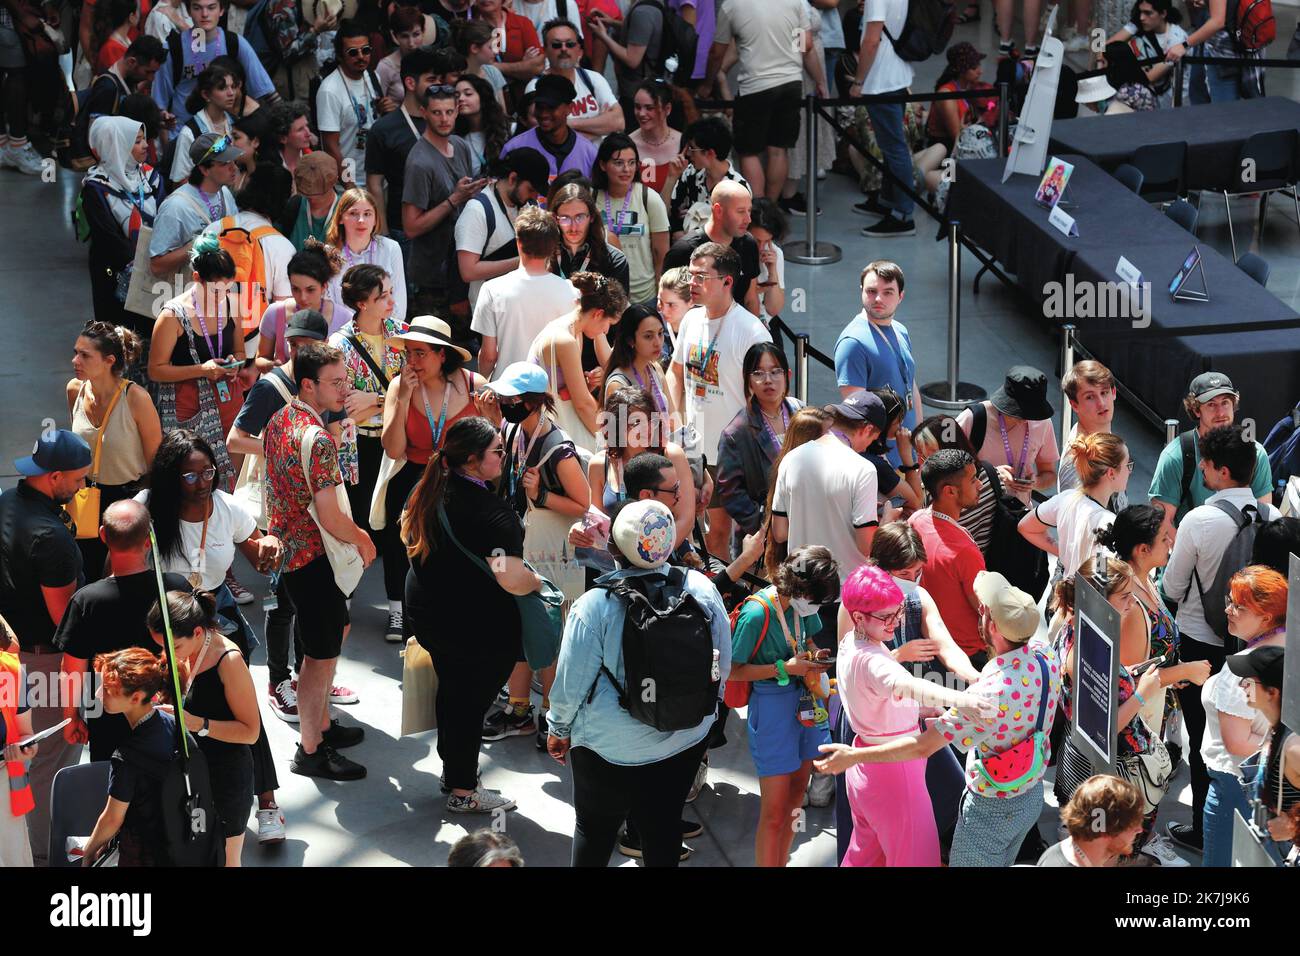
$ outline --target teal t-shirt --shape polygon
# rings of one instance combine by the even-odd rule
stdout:
[[[1176,439],[1163,449],[1156,466],[1149,491],[1149,498],[1158,498],[1168,503],[1179,503],[1175,518],[1175,525],[1179,524],[1188,510],[1206,503],[1213,493],[1205,486],[1200,468],[1195,468],[1189,490],[1190,504],[1178,502],[1181,494],[1183,465],[1180,439]],[[1272,493],[1272,473],[1267,453],[1261,444],[1256,442],[1256,465],[1251,487],[1256,498],[1261,498]],[[1193,435],[1194,458],[1199,462],[1199,451],[1198,436]]]
[[[790,659],[791,654],[779,621],[773,616],[777,606],[775,587],[768,586],[755,594],[769,606],[767,634],[763,636],[764,608],[755,600],[747,600],[742,606],[732,636],[732,664],[772,664]],[[822,630],[822,623],[818,614],[802,618],[802,650],[806,649],[810,638]],[[791,636],[795,637],[795,611],[791,606],[784,613]],[[750,659],[761,634],[762,643],[754,657]],[[775,677],[756,683],[776,683]]]

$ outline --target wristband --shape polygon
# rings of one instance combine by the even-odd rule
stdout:
[[[1139,701],[1140,705],[1144,707],[1146,706],[1146,702],[1140,693],[1137,692],[1136,687],[1132,696]]]
[[[774,666],[777,672],[777,682],[779,686],[786,686],[790,683],[790,678],[786,670],[784,661],[777,661]]]
[[[909,473],[918,470],[920,466],[917,462],[910,465],[900,465],[897,470],[904,473]]]

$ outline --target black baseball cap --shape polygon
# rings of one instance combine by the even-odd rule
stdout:
[[[564,77],[556,74],[548,74],[542,76],[538,79],[533,91],[535,105],[552,107],[557,105],[571,103],[576,100],[576,89],[573,83]]]
[[[286,326],[285,335],[286,340],[293,338],[304,338],[327,342],[329,334],[328,322],[319,311],[308,309],[303,309],[294,313],[290,318]]]
[[[15,468],[22,476],[35,477],[55,472],[77,471],[92,465],[92,453],[90,447],[81,437],[65,428],[42,433],[35,446],[31,455],[15,460]]]
[[[1284,675],[1284,649],[1280,647],[1265,646],[1227,656],[1225,663],[1234,675],[1243,678],[1256,678],[1263,686],[1275,689],[1282,690]]]
[[[1201,402],[1224,395],[1239,395],[1228,376],[1218,372],[1211,371],[1200,374],[1193,379],[1189,386],[1189,393],[1196,401]]]
[[[866,389],[860,389],[851,393],[838,403],[827,405],[826,410],[847,419],[873,425],[880,431],[884,430],[888,422],[888,417],[882,401],[878,395]]]
[[[529,147],[519,147],[500,158],[502,176],[515,173],[519,181],[527,182],[541,195],[546,195],[550,185],[550,175],[549,164],[540,152]]]

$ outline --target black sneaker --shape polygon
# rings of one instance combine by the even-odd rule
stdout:
[[[1173,822],[1166,824],[1166,831],[1170,839],[1178,845],[1188,850],[1198,853],[1203,853],[1203,835],[1195,829],[1192,825]]]
[[[404,626],[404,621],[402,611],[398,611],[389,613],[385,634],[385,640],[390,643],[401,643],[405,641]]]
[[[322,743],[314,754],[307,754],[300,744],[291,763],[291,771],[296,774],[339,781],[359,780],[365,777],[367,772],[365,767],[340,755],[328,744]]]
[[[625,827],[618,838],[618,849],[621,854],[636,859],[642,859],[643,855],[641,842],[638,834],[629,832]],[[683,844],[679,858],[679,862],[684,862],[688,860],[692,852],[690,848]]]
[[[537,719],[536,747],[539,752],[547,752],[547,742],[549,734],[548,725],[544,719]]]
[[[364,729],[360,727],[351,727],[342,725],[337,719],[332,719],[328,728],[322,734],[323,742],[336,750],[343,749],[359,744],[364,738]]]
[[[681,821],[682,839],[691,839],[700,836],[704,831],[702,823],[691,821],[684,818]]]
[[[892,216],[886,216],[880,222],[862,229],[860,234],[869,238],[890,238],[910,236],[914,236],[916,232],[914,221],[910,219],[903,220]]]
[[[780,198],[777,205],[788,215],[803,217],[807,215],[807,203],[804,194],[797,193],[788,198]],[[822,210],[818,207],[817,214],[822,215]]]
[[[516,715],[513,708],[495,711],[485,719],[481,738],[485,741],[496,741],[512,736],[523,736],[532,735],[537,732],[537,723],[534,717],[534,708],[530,707],[523,715]]]
[[[853,211],[863,215],[874,216],[889,216],[890,210],[881,204],[878,196],[874,195],[861,202],[854,204]]]

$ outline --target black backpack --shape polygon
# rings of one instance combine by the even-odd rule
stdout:
[[[601,672],[615,686],[621,706],[639,721],[659,731],[668,732],[694,728],[717,711],[720,685],[709,617],[694,596],[685,590],[686,570],[674,566],[661,573],[597,581],[595,585],[616,595],[627,606],[622,638],[625,685],[620,685],[609,668],[602,663]],[[588,703],[593,699],[599,675],[588,696]]]
[[[171,174],[178,146],[180,130],[176,130],[175,135],[171,136],[160,159],[160,166],[159,170],[162,176],[162,180],[170,189],[171,183]],[[196,119],[192,117],[184,123],[183,128],[189,128],[196,140],[202,133]]]
[[[654,7],[660,11],[663,23],[659,55],[653,64],[658,74],[676,85],[689,87],[693,82],[693,74],[698,50],[699,38],[694,26],[688,23],[678,14],[668,10],[662,0],[642,0],[642,5]],[[669,76],[666,71],[667,60],[675,56],[678,62],[677,69]],[[630,18],[632,10],[626,15]]]
[[[905,24],[898,38],[893,37],[885,27],[884,32],[901,59],[911,62],[920,62],[944,51],[951,40],[957,18],[956,4],[947,0],[909,0]]]
[[[1004,574],[1010,584],[1033,596],[1041,594],[1048,580],[1047,554],[1019,534],[1018,525],[1029,509],[1018,497],[1005,494],[996,470],[989,464],[980,461],[980,466],[993,489],[995,502],[993,520],[989,543],[984,553],[986,569]]]
[[[1222,554],[1217,570],[1207,590],[1194,567],[1191,582],[1181,601],[1185,601],[1192,587],[1196,588],[1201,601],[1202,614],[1214,633],[1224,640],[1226,647],[1230,647],[1236,639],[1229,634],[1226,610],[1226,599],[1229,593],[1229,581],[1233,575],[1251,563],[1255,538],[1258,531],[1267,521],[1259,505],[1253,506],[1253,514],[1248,514],[1226,501],[1220,500],[1206,506],[1216,508],[1231,517],[1237,530]]]
[[[177,89],[181,83],[184,64],[182,44],[183,40],[181,31],[173,31],[168,37],[166,43],[168,54],[168,67],[171,71],[173,90]],[[238,35],[229,30],[223,30],[225,45],[225,55],[238,59],[240,45],[241,41]],[[192,33],[185,33],[184,37],[189,38]]]

